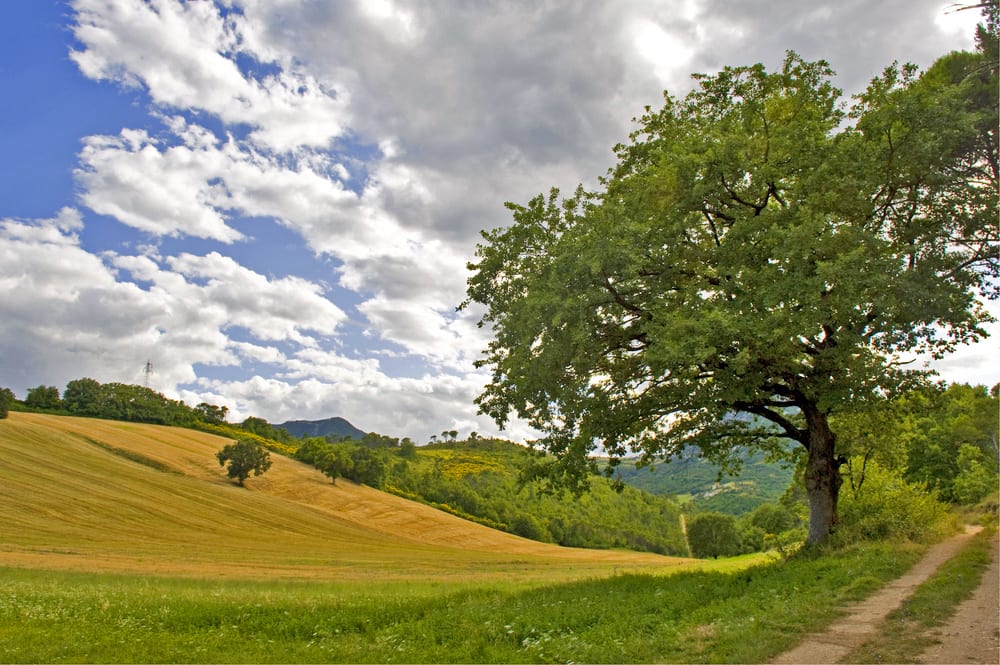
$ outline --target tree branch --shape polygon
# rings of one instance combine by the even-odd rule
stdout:
[[[777,425],[785,434],[789,438],[801,444],[808,449],[809,447],[809,441],[808,432],[795,426],[793,422],[782,414],[767,407],[762,404],[745,402],[736,402],[733,406],[738,410],[759,416]]]

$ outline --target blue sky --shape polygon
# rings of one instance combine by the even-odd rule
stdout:
[[[487,377],[472,365],[487,340],[474,312],[456,313],[479,232],[508,222],[503,201],[523,201],[551,186],[590,184],[612,164],[611,147],[629,134],[629,120],[668,89],[679,96],[689,90],[691,73],[756,62],[775,67],[787,49],[831,62],[845,91],[854,92],[894,59],[925,66],[949,50],[971,48],[975,12],[948,13],[949,3],[924,0],[753,3],[716,0],[610,0],[606,2],[480,2],[224,0],[7,0],[0,5],[0,81],[5,91],[0,124],[0,384],[23,396],[28,388],[88,376],[104,382],[142,383],[147,360],[154,366],[149,386],[178,399],[227,405],[236,420],[255,415],[273,422],[343,416],[365,430],[423,440],[444,430],[495,432],[472,404]],[[938,364],[949,381],[996,383],[996,343],[992,339]],[[531,435],[515,422],[507,436]]]

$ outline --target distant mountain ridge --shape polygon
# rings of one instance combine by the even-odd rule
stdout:
[[[340,417],[333,417],[326,419],[313,421],[305,420],[296,420],[274,425],[275,427],[284,429],[291,435],[297,438],[315,437],[338,436],[361,440],[367,433],[353,425],[345,419]]]

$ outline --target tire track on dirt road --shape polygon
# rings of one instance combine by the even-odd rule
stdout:
[[[935,572],[939,566],[948,560],[963,548],[974,534],[980,531],[982,527],[970,527],[963,533],[948,539],[931,547],[921,560],[905,574],[867,599],[847,606],[845,616],[831,624],[824,632],[808,636],[796,647],[780,655],[772,662],[776,665],[811,665],[836,663],[853,649],[875,636],[881,622]],[[923,662],[970,662],[937,660]]]

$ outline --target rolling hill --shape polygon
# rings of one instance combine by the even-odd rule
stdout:
[[[129,572],[207,577],[280,577],[355,580],[466,576],[489,570],[522,578],[583,577],[626,569],[665,569],[687,562],[683,559],[625,551],[573,549],[536,542],[490,529],[406,499],[344,481],[333,484],[314,468],[276,454],[269,473],[249,479],[244,489],[229,482],[214,455],[229,440],[206,433],[164,426],[15,412],[0,422],[0,509],[6,517],[0,524],[0,565],[37,568]]]

